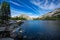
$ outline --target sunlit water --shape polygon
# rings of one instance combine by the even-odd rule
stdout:
[[[24,21],[24,22],[21,26],[23,30],[22,37],[23,35],[23,40],[60,40],[60,21],[52,21],[40,20],[31,20],[27,21]]]

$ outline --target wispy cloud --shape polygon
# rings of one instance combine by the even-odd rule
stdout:
[[[31,0],[31,4],[32,3],[40,8],[48,10],[52,10],[58,8],[60,8],[60,3],[56,4],[52,1],[56,1],[54,0],[52,0],[50,4],[48,6],[49,0],[45,0],[44,4],[41,3],[44,1],[36,0]],[[42,4],[42,5],[41,6],[41,4]]]
[[[16,10],[11,8],[11,16],[13,17],[21,14],[20,13],[20,12]]]
[[[23,7],[23,6],[16,2],[10,1],[10,3],[14,4],[14,5]]]
[[[39,12],[35,10],[37,9],[33,8],[25,3],[20,1],[21,0],[16,0],[21,3],[13,2],[15,1],[10,1],[10,3],[14,4],[14,5],[22,7],[26,7],[30,9],[34,12],[36,13]],[[20,3],[22,4],[24,5],[20,5]]]
[[[36,15],[32,13],[26,13],[22,11],[16,10],[18,9],[11,8],[11,13],[12,17],[16,16],[20,16],[20,14],[25,14],[29,16]]]
[[[22,4],[24,4],[24,7],[26,7],[32,10],[36,13],[38,12],[33,8],[25,3],[20,1],[21,0],[16,0]]]

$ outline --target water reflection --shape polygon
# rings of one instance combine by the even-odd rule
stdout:
[[[21,25],[23,30],[25,31],[22,33],[22,35],[24,39],[22,40],[60,40],[60,21],[44,21],[40,20],[42,21],[38,20],[33,21],[35,20],[32,21],[32,20],[28,21],[24,21],[26,22],[22,25]]]

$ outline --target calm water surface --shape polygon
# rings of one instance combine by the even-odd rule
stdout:
[[[23,35],[23,40],[60,40],[60,21],[52,21],[40,20],[30,20],[28,21],[24,21],[24,25],[23,23],[21,26],[23,30],[22,37]]]

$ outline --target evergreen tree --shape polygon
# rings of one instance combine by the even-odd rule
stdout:
[[[9,21],[11,15],[10,14],[10,4],[8,2],[4,1],[3,0],[1,7],[1,14],[0,12],[1,16],[0,14],[1,18],[2,21],[0,22],[7,23],[5,22]]]

